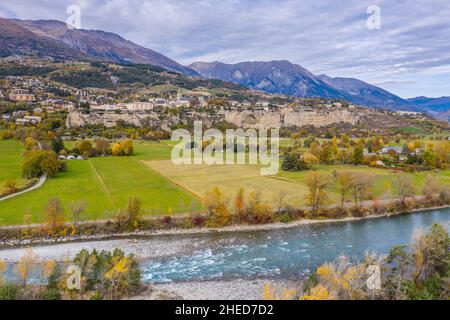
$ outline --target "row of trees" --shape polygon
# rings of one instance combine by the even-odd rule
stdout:
[[[308,205],[310,205],[314,214],[316,214],[328,204],[331,204],[328,191],[327,191],[333,184],[340,198],[339,203],[341,207],[344,207],[347,200],[352,199],[354,203],[354,207],[362,207],[365,200],[369,200],[375,198],[372,194],[376,175],[362,171],[350,171],[344,170],[342,171],[336,171],[331,174],[312,172],[306,176],[306,183],[309,192],[306,197]],[[389,192],[391,188],[401,206],[405,206],[408,198],[415,196],[418,191],[411,176],[402,174],[398,174],[388,186],[385,186],[385,193]],[[442,184],[436,176],[428,175],[421,193],[430,200],[437,196],[447,199],[450,195],[450,187]]]
[[[108,140],[99,140],[95,141],[95,147],[92,142],[88,140],[82,140],[77,142],[72,150],[65,147],[63,142],[60,137],[55,137],[52,141],[52,148],[54,152],[61,155],[65,155],[69,154],[80,155],[86,158],[100,156],[132,156],[134,153],[133,141],[129,139],[116,142],[111,144]]]

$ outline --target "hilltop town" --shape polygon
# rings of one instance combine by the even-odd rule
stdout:
[[[436,121],[429,116],[418,112],[402,111],[392,112],[381,109],[368,109],[338,99],[304,98],[297,98],[281,95],[273,95],[248,89],[220,81],[200,80],[153,67],[80,62],[58,62],[44,59],[16,58],[1,59],[0,66],[1,118],[7,122],[14,122],[19,125],[35,125],[43,121],[59,121],[66,130],[83,127],[101,126],[112,128],[120,124],[163,131],[169,133],[173,129],[181,126],[188,127],[196,120],[202,120],[208,127],[218,123],[222,126],[253,128],[261,127],[298,128],[305,126],[320,128],[339,126],[344,130],[350,126],[382,131],[404,127],[430,127],[435,126],[445,128],[445,123]]]

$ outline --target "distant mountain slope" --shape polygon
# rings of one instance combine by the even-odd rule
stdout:
[[[43,37],[32,32],[11,20],[0,18],[0,57],[6,57],[15,55],[36,56],[47,56],[59,59],[85,59],[89,57],[84,53],[73,49],[69,46],[56,40],[45,37]]]
[[[379,107],[396,110],[397,109],[407,109],[413,111],[419,111],[415,105],[383,89],[354,78],[344,78],[340,77],[332,78],[325,75],[320,75],[319,78],[328,84],[341,91],[353,97],[350,100],[355,103],[368,106]]]
[[[415,105],[424,112],[427,112],[437,117],[445,119],[450,119],[450,97],[431,98],[420,96],[422,97],[417,97],[408,99],[406,100]]]
[[[3,56],[28,53],[32,53],[39,56],[64,57],[77,59],[81,57],[88,57],[104,59],[120,63],[148,64],[160,67],[170,71],[177,72],[192,76],[199,76],[196,72],[191,69],[184,66],[153,50],[142,47],[113,33],[94,30],[68,29],[65,23],[53,20],[15,20],[1,19],[1,23],[3,27],[0,39],[8,39],[9,46],[9,50],[5,51]],[[51,44],[47,47],[42,43]]]
[[[278,93],[301,97],[310,97],[315,96],[319,97],[348,99],[351,97],[346,94],[341,92],[330,86],[299,65],[295,65],[287,61],[279,61],[261,62],[245,62],[232,65],[218,62],[208,63],[195,63],[188,66],[193,69],[206,78],[214,78],[226,81],[237,83],[253,89],[261,90],[270,93]]]
[[[188,66],[207,78],[216,78],[237,83],[251,88],[265,91],[271,93],[281,93],[301,97],[315,97],[338,98],[345,99],[354,103],[371,107],[377,107],[395,110],[407,109],[408,110],[418,110],[413,104],[387,91],[359,80],[350,78],[331,78],[325,75],[317,76],[300,66],[287,61],[270,61],[268,62],[246,62],[235,64],[226,64],[218,62],[208,63],[197,62]]]

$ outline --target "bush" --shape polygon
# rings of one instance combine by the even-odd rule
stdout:
[[[350,209],[350,214],[354,217],[360,218],[363,217],[367,216],[368,214],[369,213],[367,208],[361,207],[354,207]]]
[[[19,299],[20,289],[18,285],[14,284],[6,283],[8,284],[1,285],[0,288],[0,300],[17,300]]]
[[[329,219],[340,219],[345,217],[348,216],[348,213],[346,209],[342,207],[335,207],[337,208],[332,208],[325,210],[322,212],[322,216],[323,216]]]
[[[61,300],[61,295],[59,291],[55,288],[54,288],[47,290],[44,294],[42,298],[44,299],[42,300]]]

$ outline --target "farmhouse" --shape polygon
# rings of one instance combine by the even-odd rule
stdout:
[[[388,154],[392,152],[394,152],[396,154],[402,154],[403,152],[403,148],[401,147],[384,147],[383,149],[382,147],[381,153],[384,154]]]

